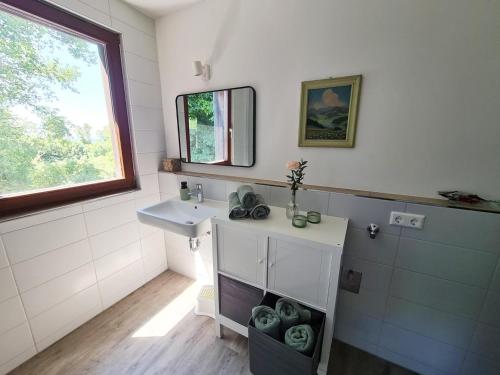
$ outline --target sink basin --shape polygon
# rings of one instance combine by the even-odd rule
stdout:
[[[173,199],[165,201],[137,210],[137,215],[140,222],[150,225],[182,235],[190,237],[198,237],[211,229],[210,218],[216,215],[218,211],[217,208],[212,207],[208,204],[204,203],[199,204],[192,201],[184,201]]]

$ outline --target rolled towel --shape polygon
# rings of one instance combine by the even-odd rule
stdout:
[[[252,309],[252,317],[254,322],[255,328],[268,335],[278,340],[279,340],[280,336],[280,319],[278,315],[275,310],[268,306],[260,305],[262,306],[257,306]]]
[[[248,210],[244,209],[241,205],[237,192],[232,192],[229,196],[228,200],[229,208],[229,218],[232,219],[238,219],[246,217],[248,214]]]
[[[255,206],[256,202],[256,196],[251,186],[247,185],[243,185],[238,187],[237,192],[242,207],[248,210],[252,209]]]
[[[282,332],[287,330],[291,327],[301,323],[308,323],[311,318],[311,312],[303,307],[293,300],[288,298],[281,298],[276,301],[275,309],[282,323]]]
[[[270,208],[265,202],[263,198],[260,194],[256,194],[256,202],[255,206],[251,209],[250,214],[250,216],[254,219],[265,219],[269,216],[270,212]]]
[[[313,351],[314,347],[315,339],[315,335],[310,325],[306,324],[291,327],[285,332],[285,336],[284,340],[286,345],[300,352],[305,354],[309,354]]]

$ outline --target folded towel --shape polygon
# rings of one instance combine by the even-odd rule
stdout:
[[[241,205],[244,209],[251,209],[255,206],[256,202],[256,196],[251,186],[247,185],[243,185],[238,187],[237,192]]]
[[[260,194],[256,194],[256,202],[255,206],[251,209],[250,214],[250,216],[254,219],[266,219],[269,215],[270,211],[270,207],[266,204],[263,198]]]
[[[255,327],[262,332],[267,334],[275,339],[279,340],[280,336],[280,319],[278,315],[275,310],[268,306],[260,305],[262,306],[257,306],[252,309],[252,316],[254,323]]]
[[[232,219],[238,219],[246,217],[248,214],[248,210],[244,209],[241,205],[238,195],[236,192],[232,192],[229,196],[228,200],[229,202],[229,218]]]
[[[305,354],[309,354],[313,351],[315,340],[315,335],[310,325],[305,324],[291,327],[286,331],[284,340],[286,345],[300,352]]]
[[[280,318],[282,325],[282,332],[287,330],[291,327],[301,323],[308,323],[311,318],[311,314],[310,310],[304,308],[293,300],[286,298],[281,298],[276,301],[275,309],[277,313]]]

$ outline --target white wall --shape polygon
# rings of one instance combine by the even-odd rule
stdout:
[[[306,183],[403,194],[433,197],[438,189],[459,188],[497,199],[500,185],[500,100],[500,2],[485,0],[362,1],[316,0],[207,0],[158,20],[156,24],[168,156],[178,156],[178,147],[174,98],[180,93],[245,85],[253,85],[257,92],[257,164],[252,170],[211,166],[188,166],[187,170],[239,175],[284,180],[284,161],[304,157],[312,162],[306,177]],[[297,148],[300,87],[301,81],[352,74],[363,74],[355,149]],[[210,60],[214,77],[207,83],[192,75],[191,60]]]
[[[13,220],[0,222],[0,374],[6,373],[130,293],[167,268],[165,246],[163,232],[137,222],[135,209],[160,201],[158,177],[158,166],[165,149],[164,140],[155,34],[153,21],[116,0],[54,0],[55,3],[123,33],[123,47],[136,161],[136,169],[141,187],[138,191],[80,203]]]

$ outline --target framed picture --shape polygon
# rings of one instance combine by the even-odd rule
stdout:
[[[301,97],[301,107],[299,137],[299,147],[354,147],[357,111],[361,79],[361,75],[352,76],[302,82]]]

